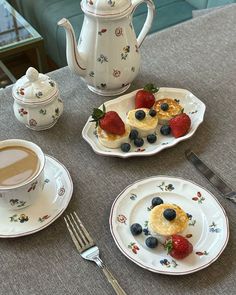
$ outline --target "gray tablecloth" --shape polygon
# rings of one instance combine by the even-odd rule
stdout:
[[[11,88],[0,92],[1,109],[0,114],[0,139],[19,138],[30,140],[40,145],[45,152],[59,159],[69,170],[74,182],[74,194],[67,211],[76,210],[99,245],[103,257],[128,294],[209,294],[235,294],[236,286],[236,206],[221,197],[196,171],[185,159],[184,154],[185,149],[192,148],[201,155],[202,159],[227,180],[236,190],[236,131],[236,7],[229,7],[187,22],[148,37],[142,48],[142,68],[130,91],[152,81],[160,86],[177,87],[189,89],[207,105],[205,120],[191,139],[151,157],[131,158],[127,160],[96,155],[81,136],[82,129],[93,107],[100,105],[105,99],[92,94],[81,80],[66,68],[51,73],[51,77],[58,81],[65,106],[64,114],[55,127],[50,130],[42,132],[34,132],[25,128],[15,120],[12,110]],[[155,274],[141,268],[130,261],[118,250],[110,234],[108,220],[111,206],[114,199],[126,186],[139,179],[157,174],[183,177],[194,181],[204,186],[216,195],[226,210],[229,218],[231,234],[228,246],[218,260],[209,267],[191,275],[177,277]],[[104,278],[100,270],[91,263],[83,261],[77,253],[67,233],[63,218],[59,218],[55,223],[37,234],[17,239],[0,239],[0,294],[8,295],[15,294],[113,294],[113,290]]]

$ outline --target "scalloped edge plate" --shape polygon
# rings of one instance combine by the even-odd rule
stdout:
[[[156,99],[161,99],[165,97],[170,97],[178,100],[183,107],[185,112],[190,116],[192,123],[189,131],[184,137],[175,138],[172,136],[164,136],[159,133],[160,125],[157,126],[158,133],[157,138],[158,136],[157,142],[153,144],[149,144],[145,138],[145,143],[142,148],[138,148],[131,144],[131,151],[127,153],[122,152],[120,149],[110,149],[105,147],[100,144],[97,138],[95,124],[94,122],[90,122],[92,119],[90,115],[82,131],[82,136],[97,154],[105,156],[114,156],[122,158],[126,158],[136,156],[150,156],[156,154],[165,149],[173,146],[191,137],[196,131],[198,127],[203,121],[206,107],[204,103],[195,96],[189,91],[185,89],[175,88],[160,88],[158,92],[155,95]],[[107,111],[112,110],[117,112],[125,122],[127,112],[132,109],[134,109],[134,100],[136,92],[140,90],[140,88],[130,93],[108,101],[104,103],[106,107]]]
[[[227,245],[229,238],[229,225],[227,216],[224,209],[214,195],[201,186],[189,180],[170,176],[153,176],[138,181],[126,187],[116,198],[111,208],[109,221],[111,234],[119,250],[129,259],[141,267],[150,271],[163,274],[174,275],[184,275],[196,272],[207,267],[215,261],[221,254]],[[159,196],[163,199],[164,203],[174,203],[180,206],[185,212],[189,214],[189,225],[181,235],[185,236],[193,245],[193,251],[187,258],[180,260],[176,260],[167,254],[160,242],[157,248],[153,249],[148,248],[145,244],[145,239],[148,237],[143,233],[137,236],[133,236],[130,231],[130,226],[134,223],[138,223],[142,225],[143,229],[148,227],[148,217],[150,213],[151,200],[155,196]]]

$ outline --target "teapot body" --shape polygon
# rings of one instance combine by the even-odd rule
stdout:
[[[99,22],[96,18],[89,16],[85,16],[81,34],[78,43],[78,50],[81,54],[81,56],[86,56],[86,73],[84,77],[90,90],[99,94],[106,95],[115,95],[125,91],[138,74],[140,65],[140,56],[138,44],[131,20],[131,16],[128,16],[113,20],[100,18]]]
[[[117,95],[126,91],[139,72],[140,62],[140,58],[139,49],[151,26],[153,19],[155,8],[152,0],[121,0],[117,1],[111,0],[81,0],[81,8],[84,13],[84,19],[78,44],[76,40],[74,31],[69,21],[64,18],[59,21],[58,25],[64,27],[66,34],[66,52],[68,65],[71,71],[81,76],[87,84],[89,89],[98,94],[105,96]],[[147,16],[140,33],[137,38],[133,28],[132,21],[133,14],[136,8],[144,2],[147,6]]]

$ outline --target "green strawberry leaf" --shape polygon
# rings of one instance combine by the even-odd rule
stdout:
[[[153,93],[155,93],[159,91],[159,88],[155,87],[156,86],[152,83],[148,83],[148,85],[147,83],[143,89],[146,91]]]
[[[172,239],[170,239],[166,241],[164,245],[165,251],[166,249],[168,254],[172,251],[173,247]]]

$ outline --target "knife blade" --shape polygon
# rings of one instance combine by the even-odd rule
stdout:
[[[236,204],[236,192],[220,177],[204,163],[200,159],[194,152],[190,150],[185,150],[185,155],[188,161],[193,164],[196,169],[208,180],[215,189],[217,189],[220,194],[224,197],[230,200]]]

